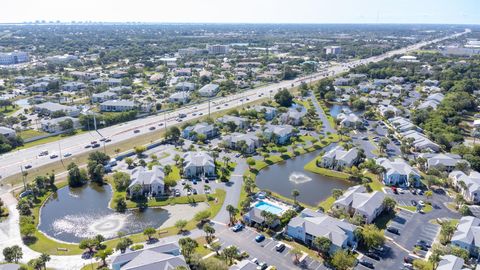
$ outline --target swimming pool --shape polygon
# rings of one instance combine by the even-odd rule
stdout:
[[[256,208],[262,210],[262,211],[266,211],[276,215],[281,215],[281,214],[283,211],[283,209],[274,205],[271,204],[264,201],[260,201],[255,204],[255,206]]]

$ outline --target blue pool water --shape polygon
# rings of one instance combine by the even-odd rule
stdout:
[[[266,211],[276,215],[280,215],[283,210],[280,208],[276,206],[275,206],[263,201],[259,201],[255,206],[257,208],[263,211]]]

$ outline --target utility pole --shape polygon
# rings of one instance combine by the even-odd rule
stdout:
[[[61,146],[59,141],[58,146],[59,144],[59,156],[63,167],[64,166],[65,167],[64,165],[63,158],[61,150]]]
[[[167,130],[167,126],[166,115],[168,113],[164,112],[164,124],[165,132]]]
[[[210,111],[211,113],[210,108],[210,103],[211,99],[209,99],[208,102],[208,115],[210,118]]]
[[[22,178],[25,192],[27,190],[26,187],[26,178],[25,180],[26,175],[23,169],[23,167],[21,164],[20,169],[21,167]]]

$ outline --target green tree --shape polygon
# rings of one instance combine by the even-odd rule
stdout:
[[[79,248],[82,249],[88,249],[89,251],[89,253],[93,253],[93,250],[96,245],[96,243],[94,239],[92,238],[85,238],[87,239],[82,239],[79,244]]]
[[[343,191],[340,189],[332,189],[332,197],[336,200],[341,196],[343,195]]]
[[[346,270],[351,269],[354,265],[356,260],[354,256],[350,256],[347,252],[341,249],[338,249],[333,255],[332,260],[331,258],[331,263],[334,267],[337,270]]]
[[[137,157],[141,158],[142,157],[144,152],[147,150],[146,146],[142,146],[144,145],[140,146],[135,146],[134,148],[135,154],[136,152]]]
[[[190,258],[194,251],[198,246],[198,243],[194,240],[188,237],[184,238],[179,239],[179,246],[180,244],[182,254],[188,259]]]
[[[205,223],[203,227],[203,230],[206,234],[206,238],[205,236],[207,243],[210,243],[213,236],[215,232],[215,230],[210,224],[206,223]]]
[[[103,266],[107,266],[106,259],[109,256],[113,253],[113,250],[110,248],[106,248],[108,249],[98,251],[95,255],[95,258],[99,260],[101,260],[102,264],[101,263],[102,268]]]
[[[123,213],[127,210],[127,204],[125,198],[123,196],[119,196],[115,198],[114,202],[115,206],[115,210],[118,212]]]
[[[225,259],[227,263],[227,264],[231,265],[232,264],[234,259],[238,256],[239,251],[237,247],[232,245],[231,246],[224,248],[222,254]]]
[[[299,190],[297,189],[293,189],[291,193],[292,196],[294,200],[294,203],[296,206],[297,202],[297,198],[300,194]]]
[[[384,211],[389,212],[390,212],[394,211],[396,206],[396,202],[393,198],[389,197],[385,197],[382,204],[383,204],[384,210]]]
[[[7,247],[3,249],[3,254],[5,261],[6,261],[10,263],[15,262],[13,263],[18,263],[18,262],[21,258],[22,260],[23,254],[21,247],[17,245],[15,245],[11,247]]]
[[[133,241],[129,238],[121,238],[118,242],[116,246],[116,250],[120,250],[121,253],[124,253],[129,246],[133,244]]]
[[[234,224],[235,222],[235,215],[239,212],[237,208],[235,208],[232,204],[231,206],[230,204],[226,206],[226,209],[229,214],[230,222],[230,224]]]
[[[130,185],[131,181],[130,175],[124,172],[115,172],[112,176],[115,185],[115,189],[118,191],[125,191],[128,187]]]
[[[183,232],[188,223],[187,220],[180,219],[175,222],[175,226],[179,231],[181,233]]]
[[[362,244],[368,249],[381,246],[383,245],[385,241],[385,237],[381,230],[380,230],[373,224],[370,224],[366,225],[362,228],[357,229],[356,233]]]
[[[133,159],[129,157],[125,158],[125,163],[127,164],[128,168],[132,168],[131,167],[133,163]]]
[[[316,248],[318,252],[322,254],[322,256],[323,256],[327,255],[330,250],[330,248],[332,243],[330,239],[325,237],[315,237],[312,244]]]
[[[156,232],[155,228],[151,227],[148,227],[144,229],[143,234],[148,237],[147,242],[151,242],[153,234],[154,236]]]
[[[81,186],[85,183],[86,179],[86,174],[85,176],[75,163],[70,163],[67,167],[68,172],[67,179],[68,183],[70,187],[77,187]]]
[[[208,210],[202,210],[204,211],[197,212],[194,217],[194,219],[198,222],[202,222],[202,223],[209,219],[211,215],[211,212]]]

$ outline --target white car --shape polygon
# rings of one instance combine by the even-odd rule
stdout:
[[[418,200],[418,205],[422,206],[423,208],[425,205],[424,201],[420,200],[419,202]]]
[[[400,194],[404,194],[406,192],[401,188],[397,188],[398,193]]]

